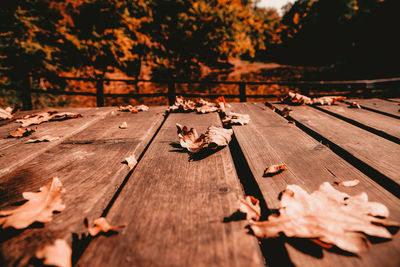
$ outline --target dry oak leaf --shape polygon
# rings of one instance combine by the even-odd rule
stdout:
[[[127,163],[128,166],[130,170],[134,168],[136,166],[137,162],[137,160],[134,154],[131,155],[125,158],[125,161],[124,159],[123,163]]]
[[[44,265],[53,266],[66,267],[70,267],[72,266],[71,261],[72,254],[72,250],[65,240],[61,239],[56,239],[53,245],[48,245],[36,251],[35,256],[39,259],[44,259],[43,262]]]
[[[221,127],[210,126],[204,134],[198,135],[197,131],[193,128],[189,129],[185,126],[183,126],[177,123],[176,125],[178,130],[178,134],[180,141],[180,145],[185,148],[190,152],[194,153],[198,152],[204,148],[216,149],[217,147],[226,146],[231,141],[231,137],[234,131],[230,129],[225,129]]]
[[[92,227],[89,226],[89,222],[87,218],[84,219],[84,224],[88,229],[90,235],[92,236],[96,236],[101,232],[107,233],[108,232],[112,231],[116,231],[117,229],[125,227],[125,225],[111,226],[106,219],[107,218],[101,217],[100,217],[94,220],[94,226]]]
[[[287,104],[294,105],[301,105],[305,104],[310,105],[331,105],[335,103],[337,101],[343,100],[346,98],[342,96],[328,96],[316,98],[311,98],[307,96],[296,93],[290,92],[286,95],[286,97],[282,99],[282,102]]]
[[[82,117],[82,115],[78,113],[65,112],[49,111],[47,112],[43,112],[31,114],[26,116],[21,119],[17,120],[16,122],[22,123],[22,127],[26,127],[32,125],[36,125],[40,124],[44,122],[53,121],[59,121],[69,119]]]
[[[255,198],[252,196],[247,196],[243,199],[240,199],[239,207],[239,211],[246,214],[246,219],[249,220],[253,219],[253,220],[257,221],[260,219],[261,215],[261,209],[259,204],[259,200]]]
[[[299,186],[295,185],[288,185],[285,191],[282,193],[279,211],[280,215],[270,215],[267,221],[257,222],[251,222],[251,228],[256,236],[262,238],[268,238],[277,237],[281,232],[288,237],[309,238],[315,240],[317,244],[334,245],[343,250],[353,253],[358,253],[367,249],[370,245],[366,235],[389,239],[393,236],[384,226],[392,226],[398,229],[400,224],[376,217],[377,216],[385,218],[389,215],[389,211],[383,204],[375,202],[368,202],[368,198],[366,192],[355,196],[350,196],[333,188],[329,183],[325,182],[318,189],[311,194],[309,194]]]
[[[61,196],[65,191],[60,180],[54,176],[48,184],[40,188],[40,192],[23,192],[23,197],[28,201],[22,205],[13,210],[4,211],[0,211],[0,216],[7,216],[5,217],[0,217],[0,224],[2,228],[11,227],[18,229],[23,229],[35,222],[39,222],[44,223],[52,220],[52,216],[54,211],[62,212],[65,208],[65,206],[62,202]]]
[[[233,125],[244,125],[248,124],[250,120],[250,116],[248,114],[230,113],[229,114],[225,114],[227,115],[222,119],[222,121],[224,124]]]
[[[225,104],[226,106],[225,100],[222,96],[217,99],[217,103],[213,103],[200,98],[199,100],[194,100],[186,99],[180,96],[176,96],[175,102],[174,105],[170,106],[167,111],[170,112],[190,112],[194,111],[198,113],[203,113],[201,114],[219,111],[223,110],[223,113],[225,110]]]
[[[8,138],[19,138],[28,136],[32,134],[36,130],[29,128],[19,128],[13,132],[9,134]]]
[[[171,106],[169,107],[167,111],[172,112],[189,112],[194,111],[196,107],[196,103],[193,101],[189,99],[184,99],[184,98],[180,96],[176,96],[175,101],[175,103]]]
[[[200,99],[197,103],[195,108],[196,112],[204,114],[207,113],[215,112],[219,110],[219,106],[218,104],[209,102],[203,99]]]
[[[4,120],[13,118],[13,113],[12,115],[13,108],[9,107],[8,107],[4,109],[2,108],[0,108],[0,120]]]
[[[31,139],[29,139],[25,142],[28,143],[34,143],[45,142],[49,142],[54,141],[60,139],[60,137],[52,137],[47,135],[39,138]]]
[[[334,183],[340,186],[351,187],[353,187],[359,184],[360,182],[360,180],[358,179],[354,179],[352,180],[342,181],[338,182],[338,181]]]
[[[278,164],[276,165],[272,165],[266,168],[263,175],[265,177],[271,176],[275,174],[277,174],[283,171],[287,168],[285,164]]]
[[[292,110],[291,108],[287,107],[285,107],[282,111],[283,118],[284,117],[288,117],[289,115]]]
[[[149,109],[149,107],[145,105],[131,106],[133,105],[129,105],[125,106],[120,106],[118,107],[118,111],[130,112],[134,113],[138,113],[140,111],[148,111]]]

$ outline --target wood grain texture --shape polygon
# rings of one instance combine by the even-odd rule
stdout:
[[[107,108],[101,109],[97,108],[93,109],[85,108],[87,109],[76,109],[58,110],[61,111],[68,111],[82,114],[82,118],[78,118],[62,121],[46,122],[39,125],[33,125],[29,127],[37,130],[33,134],[27,137],[19,138],[7,138],[8,134],[17,129],[22,124],[14,122],[9,123],[0,127],[0,153],[2,156],[0,159],[0,176],[8,173],[12,171],[33,159],[48,149],[57,145],[67,138],[82,131],[94,123],[104,118],[107,114],[111,112],[113,108]],[[45,136],[46,135],[53,137],[60,137],[60,139],[51,142],[39,143],[33,143],[27,144],[26,141],[31,138],[36,138]]]
[[[400,119],[400,114],[399,110],[400,108],[398,104],[393,102],[381,99],[375,98],[371,98],[373,99],[350,99],[346,101],[348,102],[352,102],[354,101],[358,103],[364,108],[369,109],[380,112],[384,114],[388,114],[397,118]]]
[[[323,112],[307,106],[291,106],[292,111],[290,116],[304,125],[343,149],[355,157],[373,168],[396,183],[400,185],[400,146],[383,138],[338,119]],[[279,109],[282,109],[288,105],[281,104],[272,104]]]
[[[335,187],[339,190],[352,195],[366,191],[370,200],[384,203],[391,211],[390,219],[400,221],[400,201],[395,197],[327,148],[315,140],[261,103],[236,103],[231,106],[234,112],[249,114],[251,119],[250,124],[243,126],[233,126],[235,135],[269,209],[279,209],[278,195],[290,184],[297,184],[310,193],[317,189],[321,183],[348,180],[358,178],[361,182],[358,186],[351,188]],[[397,234],[392,241],[373,245],[370,251],[363,253],[358,257],[340,254],[321,249],[317,246],[303,240],[289,239],[285,245],[291,261],[296,266],[400,266],[400,238]],[[281,163],[286,164],[287,168],[284,172],[268,178],[262,177],[266,167]]]
[[[387,100],[395,102],[400,103],[400,98],[391,98]]]
[[[205,131],[209,125],[221,125],[216,113],[200,115],[193,114],[170,114],[166,122],[144,156],[124,189],[107,216],[110,222],[114,224],[127,223],[126,227],[120,231],[118,235],[107,237],[101,236],[92,241],[78,263],[79,266],[259,266],[263,265],[261,254],[255,238],[248,234],[243,221],[223,222],[224,217],[228,217],[238,209],[238,198],[243,195],[228,146],[203,159],[189,162],[189,154],[173,143],[179,141],[175,124],[178,123],[196,128],[199,133]]]
[[[400,120],[367,110],[364,109],[350,108],[346,104],[340,103],[339,104],[330,106],[316,106],[316,108],[322,109],[330,112],[339,116],[352,120],[352,121],[366,126],[399,139],[400,139]]]
[[[116,108],[103,119],[93,124],[89,127],[36,157],[19,168],[2,177],[0,181],[0,205],[1,209],[11,208],[11,204],[22,200],[22,191],[35,191],[48,182],[52,176],[58,176],[66,190],[62,200],[66,205],[66,210],[54,216],[53,220],[42,227],[31,227],[23,231],[12,231],[8,228],[1,233],[2,240],[0,261],[2,266],[25,266],[38,248],[59,238],[66,239],[71,246],[72,240],[72,233],[80,234],[86,231],[83,225],[83,218],[88,217],[91,221],[101,215],[108,205],[130,171],[127,165],[122,163],[126,157],[134,153],[137,159],[162,123],[165,107],[158,107],[137,114],[117,112]],[[128,129],[120,129],[119,125],[126,120]]]

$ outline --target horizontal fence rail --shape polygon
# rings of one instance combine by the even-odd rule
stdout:
[[[32,109],[32,100],[31,93],[39,93],[57,95],[86,96],[96,97],[97,106],[101,107],[104,106],[104,97],[110,97],[114,98],[119,97],[136,98],[147,97],[166,97],[170,105],[174,103],[176,95],[188,97],[199,97],[216,98],[220,96],[227,98],[238,98],[242,102],[246,102],[248,98],[277,98],[279,95],[271,94],[247,94],[247,86],[262,85],[270,85],[285,86],[305,94],[309,94],[313,91],[313,96],[327,95],[325,90],[331,90],[339,91],[340,95],[358,97],[362,96],[366,97],[373,96],[377,94],[384,94],[388,96],[399,96],[400,92],[400,78],[395,78],[368,80],[334,81],[226,81],[204,80],[161,80],[153,79],[149,80],[141,79],[121,79],[99,78],[70,77],[60,76],[56,78],[66,81],[79,81],[90,82],[95,85],[96,92],[67,91],[63,90],[48,90],[33,88],[33,80],[42,78],[30,76],[23,83],[21,98],[23,105],[23,109],[27,110]],[[167,87],[167,92],[155,93],[104,93],[104,83],[109,83],[112,82],[122,82],[128,85],[138,85],[138,83],[144,83],[165,84]],[[211,94],[189,93],[181,93],[177,94],[175,86],[179,84],[232,85],[238,86],[239,94]],[[9,90],[19,90],[9,86],[0,87]],[[335,95],[335,93],[330,92],[330,95]]]

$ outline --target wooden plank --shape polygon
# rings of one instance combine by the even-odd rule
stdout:
[[[249,114],[251,119],[250,123],[245,126],[233,126],[234,132],[241,150],[248,163],[251,172],[260,189],[268,208],[272,210],[279,208],[278,195],[290,184],[297,184],[310,193],[317,189],[324,182],[332,183],[336,181],[347,180],[358,178],[361,182],[358,186],[351,188],[341,187],[337,189],[352,195],[366,191],[370,200],[384,203],[391,211],[390,219],[400,221],[400,200],[388,192],[383,188],[335,154],[328,148],[315,140],[282,117],[260,103],[240,103],[232,104],[234,112]],[[358,258],[321,249],[309,242],[309,243],[294,239],[286,239],[285,247],[292,263],[296,266],[400,266],[400,239],[397,235],[392,241],[372,245],[371,251],[361,253]],[[265,168],[272,164],[286,163],[287,170],[271,178],[262,178]],[[266,258],[267,264],[273,266],[282,266],[278,259],[268,264],[270,259]],[[266,250],[275,250],[267,247]]]
[[[92,241],[78,262],[79,266],[259,266],[263,265],[257,240],[246,233],[243,221],[223,222],[224,217],[228,217],[238,209],[238,198],[243,195],[230,153],[227,147],[201,160],[188,162],[188,154],[170,143],[178,142],[175,123],[197,128],[199,133],[205,131],[208,125],[221,125],[216,113],[200,115],[194,114],[171,114],[139,164],[129,181],[107,216],[108,220],[114,224],[127,223],[126,227],[120,231],[118,235],[106,237],[102,236]]]
[[[352,124],[360,127],[370,131],[385,138],[393,141],[399,143],[400,135],[400,121],[394,118],[383,115],[382,114],[363,109],[350,108],[346,105],[342,103],[338,103],[340,104],[329,106],[315,106],[315,108],[328,112],[331,115],[335,116]]]
[[[57,145],[67,138],[82,131],[94,123],[102,119],[113,110],[113,108],[97,109],[82,108],[78,109],[63,109],[58,111],[68,111],[82,114],[82,118],[71,119],[63,121],[46,122],[39,125],[33,125],[28,128],[36,129],[36,132],[27,137],[21,138],[7,138],[8,134],[17,129],[22,124],[13,122],[7,124],[0,127],[0,154],[4,155],[0,159],[0,176],[8,173],[36,157],[48,149]],[[27,144],[26,141],[31,138],[35,138],[44,136],[49,135],[53,137],[60,137],[60,139],[50,142],[41,143],[40,145],[36,144]]]
[[[290,112],[290,116],[305,127],[313,131],[329,141],[330,141],[332,146],[337,146],[345,151],[348,157],[353,157],[353,159],[361,161],[360,164],[365,164],[363,168],[369,166],[374,177],[389,188],[387,189],[399,196],[400,172],[400,146],[394,143],[369,132],[333,117],[323,112],[307,106],[291,106],[292,112]],[[272,104],[279,109],[283,109],[287,105],[279,104]]]
[[[136,114],[114,111],[101,120],[82,131],[36,157],[10,173],[0,178],[0,209],[9,209],[14,202],[22,201],[22,192],[29,191],[36,191],[50,180],[51,176],[58,176],[66,190],[63,198],[66,208],[63,212],[55,215],[52,221],[39,228],[31,227],[23,231],[2,231],[1,258],[4,266],[25,266],[37,249],[57,238],[66,239],[71,245],[72,233],[84,233],[85,229],[82,222],[85,217],[96,218],[102,215],[120,188],[130,171],[127,165],[121,162],[133,152],[138,159],[164,120],[163,116],[165,107],[158,107]],[[126,130],[118,128],[125,120],[129,126]],[[79,253],[79,245],[74,244],[74,251]],[[35,146],[40,147],[43,143],[39,143]]]
[[[364,109],[368,109],[389,116],[399,119],[400,119],[400,115],[399,108],[400,108],[397,103],[392,102],[381,99],[375,98],[371,98],[373,99],[350,99],[345,102],[352,102],[354,101],[360,104]]]
[[[400,98],[391,98],[387,100],[395,102],[400,103]]]

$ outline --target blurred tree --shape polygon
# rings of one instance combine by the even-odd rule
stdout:
[[[59,12],[51,7],[50,1],[46,0],[16,1],[6,0],[0,2],[0,74],[2,78],[0,82],[3,86],[8,86],[16,88],[23,92],[27,88],[29,80],[28,75],[33,74],[48,74],[55,71],[61,67],[60,63],[60,59],[63,55],[63,51],[59,42],[59,35],[57,32],[57,22],[61,17]]]

